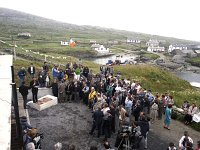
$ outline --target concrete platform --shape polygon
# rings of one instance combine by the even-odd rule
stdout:
[[[40,98],[39,98],[37,103],[33,103],[32,101],[28,103],[29,106],[33,108],[38,110],[39,111],[43,110],[50,107],[58,104],[58,100],[57,97],[51,95],[48,95],[44,96]]]

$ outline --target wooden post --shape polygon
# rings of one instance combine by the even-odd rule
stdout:
[[[14,55],[13,53],[14,57],[15,62],[16,60],[16,49],[15,51],[16,42],[14,42]]]

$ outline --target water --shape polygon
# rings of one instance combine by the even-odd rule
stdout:
[[[122,62],[126,60],[126,59],[131,60],[133,60],[134,61],[137,56],[138,55],[133,54],[119,53],[121,54],[116,54],[111,56],[99,58],[95,58],[93,59],[91,58],[90,60],[98,64],[105,65],[108,61],[109,60],[115,61],[116,59],[120,59]],[[192,82],[194,82],[200,84],[200,74],[194,73],[190,71],[184,71],[182,72],[175,72],[175,76],[176,75],[182,79],[187,81],[191,83]]]
[[[190,82],[195,82],[200,83],[200,74],[194,73],[190,71],[185,71],[183,72],[176,72],[175,74],[182,79],[187,81]]]
[[[122,63],[123,62],[126,60],[129,60],[134,61],[137,56],[138,55],[130,54],[120,53],[122,54],[116,54],[111,56],[99,58],[93,58],[95,59],[91,58],[89,60],[94,62],[98,64],[105,65],[108,61],[109,60],[115,61],[116,59],[120,59]]]

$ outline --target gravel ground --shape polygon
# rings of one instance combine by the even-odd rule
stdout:
[[[42,111],[38,111],[30,108],[29,111],[31,125],[39,129],[40,133],[44,133],[44,139],[42,140],[42,144],[43,150],[53,150],[53,146],[58,142],[63,143],[63,150],[67,150],[69,145],[74,144],[77,150],[88,150],[90,146],[94,145],[98,147],[99,150],[103,150],[103,141],[104,137],[96,138],[96,135],[90,136],[92,135],[88,135],[92,125],[92,117],[91,119],[92,114],[86,106],[81,103],[63,103],[56,105]],[[180,138],[185,130],[189,131],[191,136],[196,144],[197,139],[200,140],[200,134],[181,123],[176,121],[172,121],[172,126],[170,131],[163,129],[162,124],[163,121],[158,121],[151,125],[151,127],[148,138],[148,150],[163,150],[167,148],[169,142],[173,141],[177,145]],[[113,134],[109,140],[113,149],[115,144],[116,134]],[[140,149],[144,149],[142,142]]]
[[[68,149],[68,144],[74,144],[80,150],[87,150],[92,145],[98,146],[99,150],[103,150],[102,146],[103,136],[99,139],[94,136],[88,134],[91,128],[92,124],[92,120],[91,118],[92,114],[85,105],[81,104],[69,103],[62,103],[44,110],[42,111],[38,111],[30,108],[29,110],[31,125],[38,128],[41,133],[44,133],[44,138],[42,141],[43,146],[43,150],[53,150],[53,145],[58,142],[61,142],[63,145],[63,150]],[[179,140],[183,134],[184,131],[189,131],[190,135],[194,141],[195,145],[200,138],[200,133],[194,130],[178,121],[172,120],[171,129],[170,131],[163,129],[163,120],[158,120],[153,124],[151,125],[150,130],[148,137],[148,150],[165,150],[169,142],[173,141],[177,146]],[[46,95],[52,95],[52,90],[47,88],[43,88],[38,91],[38,98]],[[113,135],[109,140],[111,144],[112,148],[118,149],[114,147],[116,136],[117,135]],[[29,92],[28,98],[31,99],[32,97],[31,92]],[[18,97],[22,99],[21,95],[18,92]],[[143,149],[142,142],[140,149]]]

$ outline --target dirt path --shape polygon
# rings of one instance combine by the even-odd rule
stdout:
[[[92,136],[88,134],[92,124],[92,120],[91,118],[92,114],[84,104],[80,103],[63,103],[52,107],[39,112],[33,109],[29,109],[30,119],[32,126],[37,127],[41,133],[44,133],[43,146],[43,150],[52,150],[55,143],[60,142],[63,144],[63,150],[67,150],[68,144],[72,144],[76,145],[76,148],[80,150],[88,150],[91,145],[95,145],[98,146],[99,150],[103,150],[102,142],[104,137],[96,138],[96,135]],[[158,121],[151,125],[151,128],[149,133],[148,144],[148,150],[159,150],[166,149],[169,142],[173,142],[177,145],[180,138],[185,130],[189,131],[191,136],[195,143],[198,140],[200,140],[200,134],[192,129],[177,121],[172,120],[172,124],[170,132],[162,127],[163,121]],[[118,149],[114,147],[116,134],[109,139],[113,148]],[[140,149],[144,149],[142,145]]]
[[[184,131],[188,131],[190,136],[194,141],[195,147],[197,142],[199,139],[200,141],[200,133],[194,130],[188,126],[187,126],[180,122],[175,120],[172,120],[171,126],[171,130],[167,130],[163,128],[163,119],[162,121],[158,120],[153,124],[151,126],[151,131],[163,140],[168,143],[171,142],[173,142],[178,146],[179,139],[183,136]]]

